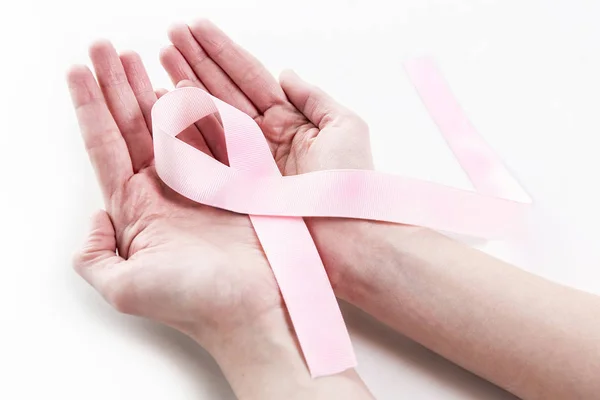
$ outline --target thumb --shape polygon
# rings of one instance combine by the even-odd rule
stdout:
[[[334,119],[343,119],[350,123],[356,124],[360,122],[365,125],[359,117],[347,108],[337,102],[329,95],[319,88],[302,80],[293,70],[284,70],[280,76],[280,84],[290,102],[312,122],[316,126],[321,130]]]
[[[91,228],[84,246],[78,251],[73,261],[75,271],[104,296],[106,300],[118,309],[122,309],[120,298],[120,289],[122,286],[124,272],[128,270],[125,265],[126,261],[121,257],[116,254],[116,241],[115,230],[108,214],[103,210],[99,210],[91,217]]]

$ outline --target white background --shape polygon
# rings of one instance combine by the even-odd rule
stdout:
[[[105,0],[1,1],[0,6],[0,139],[0,224],[2,237],[0,271],[0,399],[229,399],[233,395],[211,358],[189,340],[168,329],[114,312],[70,270],[70,256],[83,239],[89,214],[103,204],[81,143],[63,77],[70,63],[87,62],[87,47],[94,38],[108,37],[120,48],[141,52],[156,86],[171,87],[158,62],[158,50],[167,43],[165,31],[172,22],[208,16],[223,27],[231,36],[254,53],[275,73],[290,66],[355,110],[370,123],[377,168],[468,188],[467,182],[404,75],[402,61],[419,54],[433,55],[477,128],[499,152],[539,204],[538,261],[522,267],[579,288],[600,293],[598,230],[600,195],[597,190],[600,94],[600,3],[596,0],[379,1],[355,0],[283,1]],[[372,321],[353,309],[345,308],[364,379],[380,399],[508,399],[513,397]],[[500,256],[516,260],[497,245],[489,247]]]

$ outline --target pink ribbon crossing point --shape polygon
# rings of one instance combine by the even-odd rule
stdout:
[[[180,88],[159,98],[152,111],[156,171],[161,179],[175,191],[196,202],[239,213],[248,214],[275,276],[311,375],[315,377],[334,374],[355,366],[356,360],[347,330],[319,254],[302,217],[333,217],[367,219],[422,226],[476,237],[491,238],[511,233],[523,225],[529,204],[498,197],[496,192],[489,190],[480,193],[380,172],[359,170],[330,170],[283,177],[274,160],[266,140],[256,122],[249,116],[198,88]],[[216,112],[221,116],[230,164],[229,167],[175,137],[196,121]],[[429,109],[426,98],[443,109],[449,97],[437,96],[437,89],[416,85]],[[417,77],[427,83],[440,75],[434,67]],[[472,151],[488,159],[487,147],[482,139]],[[445,139],[452,142],[458,136],[451,132]],[[479,167],[468,162],[461,165],[467,169]],[[458,158],[465,155],[453,148]]]

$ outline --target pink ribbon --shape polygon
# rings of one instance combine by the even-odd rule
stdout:
[[[430,115],[439,128],[444,138],[473,185],[478,192],[492,196],[509,198],[517,193],[524,193],[524,189],[509,171],[500,158],[476,130],[454,97],[449,87],[433,61],[427,57],[421,57],[406,62],[404,66],[411,81],[415,87]],[[529,196],[525,193],[525,198],[530,201]]]
[[[154,106],[152,113],[156,169],[159,176],[172,189],[193,201],[239,213],[248,214],[276,278],[312,377],[334,374],[357,365],[355,355],[343,319],[320,257],[302,217],[338,217],[377,220],[421,226],[478,237],[491,238],[509,234],[522,227],[528,208],[526,204],[499,197],[504,168],[501,162],[480,138],[456,103],[433,64],[429,60],[423,59],[407,64],[409,75],[440,128],[480,193],[453,188],[438,184],[374,171],[354,170],[332,170],[282,177],[261,131],[252,118],[198,88],[181,88],[166,94]],[[201,118],[217,112],[221,115],[230,163],[230,168],[175,137],[182,131]]]

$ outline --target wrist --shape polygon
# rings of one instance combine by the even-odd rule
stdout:
[[[378,281],[388,279],[389,271],[397,270],[405,261],[403,255],[417,241],[427,240],[431,232],[426,228],[375,221],[329,218],[311,218],[306,221],[320,253],[336,296],[359,306],[360,298],[371,289],[378,286]]]
[[[238,398],[259,398],[262,388],[270,385],[269,379],[281,371],[287,371],[287,379],[300,380],[308,373],[296,344],[294,335],[288,322],[284,308],[272,310],[249,323],[236,329],[214,335],[209,342],[202,343],[215,359],[232,387]]]
[[[285,309],[282,307],[265,314],[251,323],[234,331],[224,332],[206,346],[221,368],[225,376],[239,399],[259,399],[263,400],[278,399],[331,399],[340,394],[346,399],[371,399],[370,394],[354,370],[349,370],[333,376],[312,379],[307,368]]]

